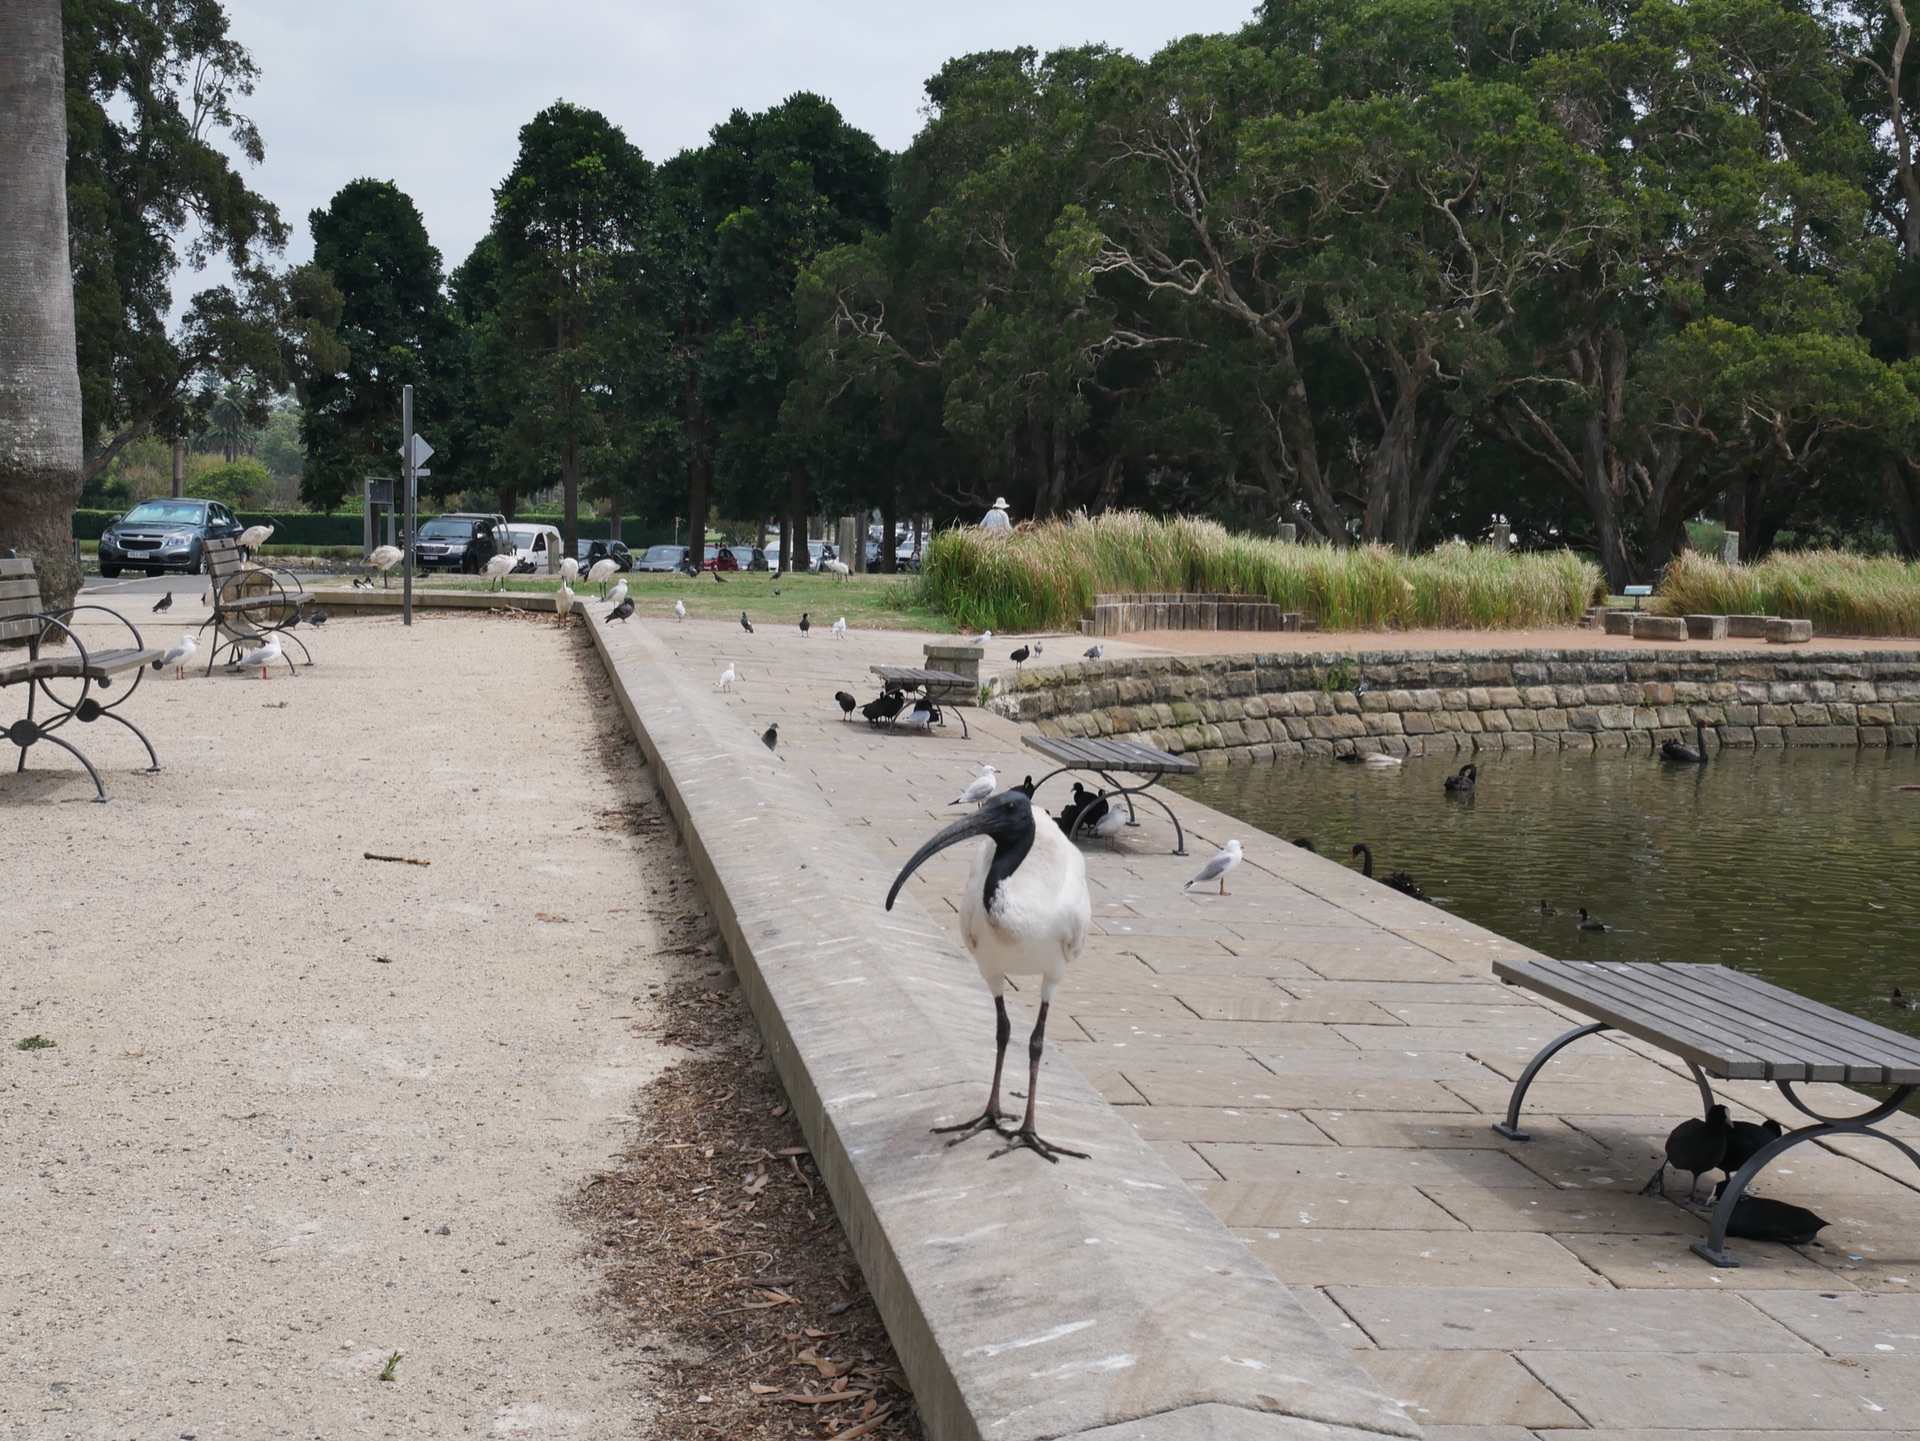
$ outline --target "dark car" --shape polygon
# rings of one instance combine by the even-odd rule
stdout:
[[[581,574],[586,574],[597,561],[610,558],[615,561],[618,571],[628,572],[634,569],[634,561],[630,551],[621,541],[602,539],[581,539],[576,542],[576,552]]]
[[[723,547],[733,553],[738,569],[748,571],[765,571],[769,569],[768,559],[764,550],[757,546],[748,544],[735,544]]]
[[[656,545],[648,548],[643,555],[634,560],[633,569],[643,572],[672,572],[684,568],[689,547],[678,545]]]
[[[202,571],[205,541],[235,537],[243,530],[235,515],[222,503],[186,498],[164,498],[142,502],[105,528],[98,543],[99,571],[104,578],[118,577],[123,569],[143,569],[152,577],[171,571],[194,573]]]
[[[422,524],[416,538],[415,553],[418,566],[423,571],[443,570],[477,575],[495,555],[514,553],[514,547],[504,515],[475,513],[448,513]]]

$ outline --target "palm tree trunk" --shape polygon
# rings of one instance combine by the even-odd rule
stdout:
[[[14,547],[33,560],[49,607],[69,604],[82,579],[71,548],[72,514],[82,487],[81,401],[77,365],[66,199],[66,125],[60,0],[8,0],[0,6],[0,547]]]

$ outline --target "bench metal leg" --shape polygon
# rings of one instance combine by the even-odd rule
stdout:
[[[101,778],[90,760],[77,748],[30,721],[16,723],[6,734],[21,749],[16,773],[24,772],[28,747],[39,742],[51,743],[70,753],[83,765],[96,787],[96,803],[105,803],[107,798]],[[21,735],[28,735],[28,739],[22,740]]]
[[[1109,773],[1088,766],[1059,766],[1046,774],[1033,786],[1035,793],[1050,780],[1069,771],[1084,772],[1096,775],[1108,789],[1103,793],[1107,798],[1120,797],[1127,806],[1129,827],[1139,826],[1134,806],[1135,798],[1153,802],[1161,808],[1173,825],[1176,833],[1176,845],[1172,854],[1181,858],[1188,855],[1184,840],[1184,832],[1177,814],[1160,797],[1147,793],[1163,778],[1164,772],[1155,772],[1146,782],[1134,787],[1125,786]]]
[[[1920,1086],[1902,1086],[1887,1100],[1867,1112],[1853,1117],[1826,1117],[1811,1109],[1794,1093],[1792,1082],[1780,1081],[1775,1083],[1793,1106],[1815,1122],[1773,1140],[1754,1155],[1726,1182],[1714,1211],[1706,1240],[1690,1244],[1690,1251],[1721,1268],[1739,1268],[1740,1261],[1725,1249],[1727,1232],[1735,1207],[1755,1177],[1773,1160],[1796,1145],[1834,1135],[1869,1135],[1893,1145],[1920,1168],[1920,1152],[1896,1137],[1873,1127],[1899,1110]]]
[[[147,751],[151,762],[148,773],[160,773],[161,766],[149,739],[138,727],[118,714],[114,710],[102,708],[93,719],[103,718],[115,721],[130,730],[140,740]],[[90,718],[82,716],[83,721]]]
[[[1504,1122],[1497,1122],[1491,1127],[1495,1132],[1510,1140],[1524,1142],[1531,1140],[1530,1134],[1519,1128],[1519,1117],[1527,1091],[1541,1069],[1557,1052],[1577,1040],[1609,1029],[1606,1023],[1595,1022],[1568,1031],[1545,1046],[1530,1062],[1515,1083]]]

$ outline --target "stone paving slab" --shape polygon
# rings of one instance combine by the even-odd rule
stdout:
[[[1772,1432],[1809,1433],[1840,1429],[1912,1433],[1914,1415],[1920,1414],[1920,1362],[1905,1358],[1860,1362],[1775,1354],[1625,1355],[1583,1352],[1527,1351],[1519,1357],[1527,1368],[1596,1427],[1769,1428]]]
[[[1649,1353],[1811,1353],[1809,1343],[1753,1305],[1757,1298],[1732,1294],[1497,1289],[1466,1287],[1448,1290],[1414,1286],[1328,1287],[1329,1298],[1377,1344],[1388,1349],[1537,1351],[1568,1350]]]
[[[1796,1293],[1756,1293],[1745,1300],[1812,1345],[1832,1356],[1889,1354],[1920,1355],[1920,1294],[1845,1294],[1825,1296]]]
[[[1224,1222],[1237,1229],[1259,1229],[1466,1230],[1466,1226],[1413,1186],[1370,1186],[1348,1179],[1328,1181],[1274,1182],[1206,1181],[1193,1188]]]
[[[1280,1279],[1294,1285],[1310,1285],[1332,1276],[1356,1285],[1559,1287],[1581,1290],[1606,1290],[1609,1283],[1554,1237],[1521,1233],[1489,1236],[1466,1231],[1343,1231],[1239,1232],[1257,1257]]]
[[[1582,1419],[1507,1351],[1450,1351],[1378,1350],[1356,1354],[1362,1363],[1419,1423],[1440,1425],[1567,1426]]]
[[[1634,1190],[1604,1191],[1589,1189],[1503,1188],[1425,1185],[1422,1192],[1451,1215],[1475,1231],[1605,1232],[1644,1235],[1682,1235],[1695,1240],[1701,1231],[1700,1219],[1669,1201],[1656,1197],[1644,1197]]]

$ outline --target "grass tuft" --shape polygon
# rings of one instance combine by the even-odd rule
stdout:
[[[1817,633],[1828,635],[1920,636],[1920,566],[1894,559],[1825,550],[1775,553],[1751,565],[1729,566],[1698,552],[1684,552],[1669,565],[1656,592],[1663,610],[1671,614],[1760,614],[1811,620]]]
[[[1504,555],[1483,547],[1447,546],[1425,555],[1405,556],[1384,547],[1333,548],[1231,534],[1215,522],[1186,517],[1161,519],[1138,512],[1113,512],[1096,518],[1053,521],[1002,534],[969,527],[940,532],[925,549],[920,602],[946,613],[964,630],[990,628],[1005,632],[1074,628],[1100,594],[1151,592],[1217,593],[1259,598],[1313,616],[1328,630],[1444,628],[1509,629],[1573,624],[1605,588],[1597,565],[1569,551]]]

